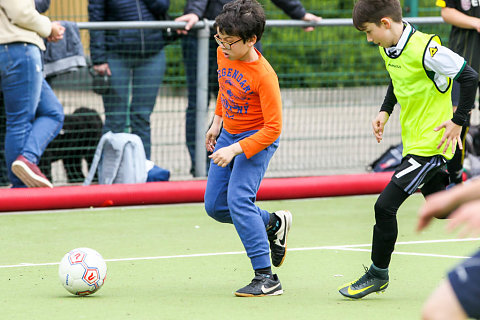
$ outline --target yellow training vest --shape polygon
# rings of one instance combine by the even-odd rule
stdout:
[[[436,149],[443,136],[444,128],[436,133],[433,129],[453,116],[451,98],[452,80],[448,79],[449,84],[446,90],[442,92],[436,85],[433,79],[435,74],[433,71],[427,71],[424,66],[424,56],[426,49],[433,58],[437,50],[427,47],[432,39],[441,44],[439,37],[435,35],[430,35],[415,31],[411,36],[400,55],[396,58],[388,58],[384,48],[379,47],[381,55],[385,61],[386,68],[390,75],[394,89],[394,93],[401,108],[400,115],[400,122],[402,130],[403,156],[409,154],[428,157],[443,153],[444,144],[440,149]],[[450,160],[453,156],[451,146],[450,145],[444,157]]]

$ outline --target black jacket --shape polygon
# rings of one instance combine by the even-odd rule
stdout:
[[[35,6],[36,10],[40,13],[42,13],[46,12],[49,8],[50,4],[50,0],[35,0]]]
[[[105,63],[108,52],[114,52],[126,57],[147,57],[159,52],[163,48],[162,29],[118,29],[116,30],[90,30],[90,46],[91,58],[94,65]],[[170,5],[170,0],[89,0],[88,10],[89,16],[89,21],[154,21],[165,15]]]
[[[222,11],[223,5],[233,0],[188,0],[184,10],[184,14],[194,13],[201,19],[205,18],[210,20],[214,20],[218,14]],[[305,9],[299,0],[271,0],[275,5],[284,11],[287,15],[293,19],[302,19],[306,13]]]

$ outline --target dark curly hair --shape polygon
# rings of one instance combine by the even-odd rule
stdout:
[[[259,42],[264,31],[266,20],[265,14],[262,6],[255,0],[235,0],[224,5],[222,12],[216,17],[215,21],[214,28],[225,34],[232,36],[238,36],[245,42],[255,36]]]

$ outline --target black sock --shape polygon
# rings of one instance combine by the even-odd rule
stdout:
[[[262,274],[260,275],[267,277],[268,279],[271,275],[272,277],[272,272],[271,267],[266,267],[268,268],[257,269],[255,270],[255,274]]]
[[[388,279],[388,268],[382,269],[384,268],[379,268],[377,267],[373,264],[373,262],[368,271],[370,274],[376,277],[381,279],[386,280]]]
[[[270,236],[274,235],[277,232],[281,225],[281,221],[274,213],[270,213],[270,217],[269,222],[266,228],[267,232],[267,235]]]

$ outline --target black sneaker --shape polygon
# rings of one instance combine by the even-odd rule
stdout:
[[[272,264],[276,267],[280,267],[283,263],[285,259],[287,247],[287,236],[291,226],[292,222],[292,215],[289,211],[285,210],[281,210],[274,213],[281,222],[279,229],[272,235],[268,237],[270,243],[270,247]]]
[[[346,284],[340,287],[339,291],[343,296],[354,299],[360,299],[369,294],[375,292],[379,293],[384,291],[388,286],[389,280],[387,275],[387,279],[383,279],[376,277],[370,273],[367,269],[364,275],[357,280],[351,283]]]
[[[283,292],[282,287],[277,275],[275,274],[272,275],[262,274],[256,272],[254,277],[250,284],[236,291],[234,295],[241,297],[260,297],[270,295],[281,295]]]

